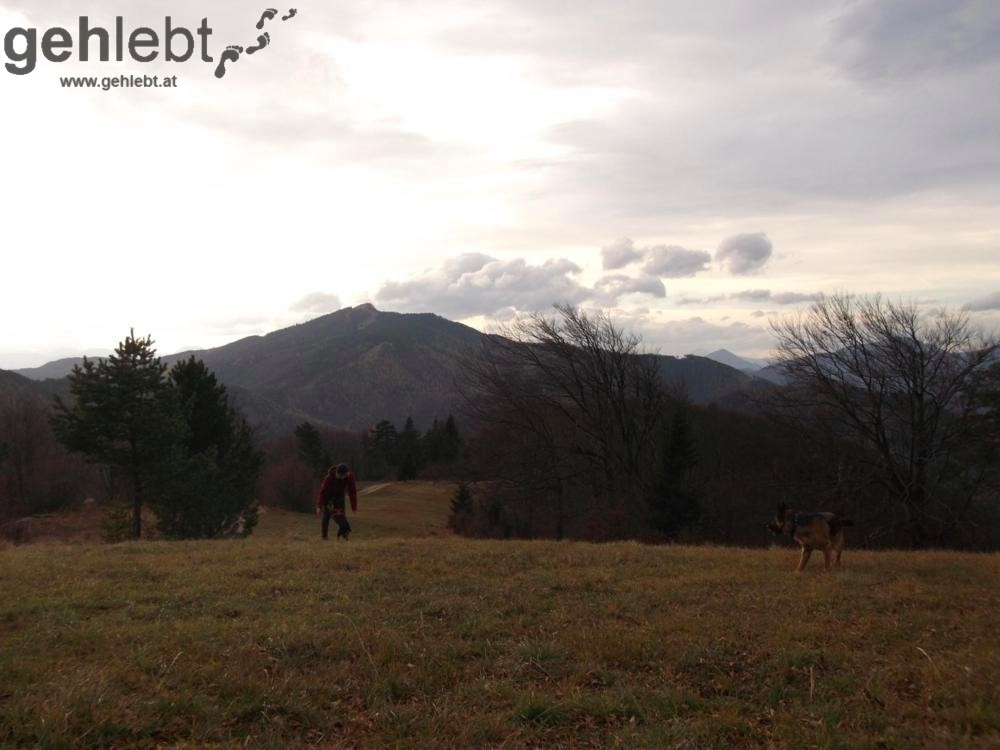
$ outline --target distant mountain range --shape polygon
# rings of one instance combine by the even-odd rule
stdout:
[[[756,372],[768,366],[768,360],[742,356],[725,349],[720,349],[705,355],[705,357],[743,372]]]
[[[289,431],[303,421],[354,429],[367,428],[383,418],[400,424],[411,415],[419,427],[427,427],[433,419],[461,410],[455,384],[458,369],[455,356],[479,346],[484,333],[432,314],[405,314],[379,311],[370,304],[349,308],[262,336],[252,336],[218,348],[178,353],[163,357],[168,364],[193,355],[204,361],[217,375],[251,419],[270,435]],[[727,401],[752,386],[751,373],[762,364],[722,350],[706,357],[657,357],[664,380],[697,404]],[[47,395],[65,390],[65,377],[82,359],[61,359],[38,368],[0,373],[0,390],[31,387]]]
[[[13,370],[14,373],[29,379],[37,381],[41,381],[66,377],[72,370],[75,365],[82,363],[82,357],[71,357],[52,361],[38,367]]]

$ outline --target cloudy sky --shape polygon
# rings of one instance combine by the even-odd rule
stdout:
[[[230,66],[221,81],[207,63],[40,62],[32,74],[14,77],[0,67],[0,249],[0,368],[30,366],[65,354],[105,352],[131,328],[155,336],[162,352],[219,344],[369,300],[387,310],[435,312],[479,326],[563,300],[610,310],[666,353],[706,352],[722,346],[749,355],[767,354],[767,319],[802,308],[817,291],[880,292],[934,306],[968,307],[976,322],[1000,329],[1000,4],[992,0],[702,0],[479,0],[475,2],[297,1],[298,17],[270,24],[271,46]],[[208,16],[215,60],[227,44],[251,44],[261,7],[209,0],[0,0],[0,34],[14,27],[76,27],[83,13],[96,25],[164,28],[164,16],[193,29]],[[178,89],[70,90],[59,87],[60,75],[177,75]]]

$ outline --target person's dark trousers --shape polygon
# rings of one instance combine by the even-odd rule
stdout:
[[[331,515],[338,526],[338,538],[342,536],[346,536],[350,533],[351,529],[350,525],[343,510],[335,509],[332,513],[329,508],[324,508],[322,515],[322,538],[327,540]]]
[[[334,514],[333,517],[338,526],[338,538],[340,537],[347,538],[351,531],[351,527],[345,515],[342,510],[339,514]]]

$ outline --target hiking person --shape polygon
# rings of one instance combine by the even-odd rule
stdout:
[[[335,467],[331,467],[325,476],[316,500],[316,515],[322,514],[322,540],[328,539],[329,524],[331,516],[338,526],[337,539],[343,538],[346,542],[352,529],[346,517],[345,496],[349,495],[352,512],[357,512],[357,493],[355,477],[346,464],[341,463]]]

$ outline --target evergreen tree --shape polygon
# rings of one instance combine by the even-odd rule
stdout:
[[[660,477],[650,496],[651,523],[655,529],[665,534],[672,535],[694,523],[700,515],[700,506],[697,494],[691,486],[690,475],[698,460],[687,411],[682,405],[675,410],[671,420],[669,432],[663,439],[662,458]]]
[[[470,482],[464,481],[460,481],[457,485],[451,501],[451,511],[454,516],[460,516],[466,514],[471,513],[473,509],[473,496]]]
[[[460,455],[462,444],[461,438],[455,421],[453,416],[449,414],[444,427],[444,437],[442,449],[442,459],[450,463],[456,461]]]
[[[403,429],[399,436],[400,443],[403,447],[407,448],[418,443],[421,437],[420,433],[416,428],[413,418],[409,416],[406,421]]]
[[[263,456],[256,447],[252,429],[230,403],[226,390],[204,363],[193,358],[175,365],[169,377],[181,415],[188,427],[188,438],[173,451],[169,478],[161,482],[156,504],[160,530],[167,536],[178,538],[208,538],[249,535],[257,521],[256,489],[263,467]]]
[[[402,431],[399,435],[397,453],[399,457],[400,467],[399,471],[400,479],[415,479],[423,463],[421,452],[421,434],[416,428],[412,417],[408,417]]]
[[[416,460],[412,451],[405,454],[400,466],[397,475],[398,481],[409,481],[417,478],[417,467]]]
[[[180,413],[189,428],[185,446],[189,454],[203,453],[213,447],[220,447],[224,450],[231,437],[230,420],[232,413],[225,387],[218,383],[216,376],[200,361],[191,356],[188,360],[176,363],[169,372],[168,379],[175,392]]]
[[[133,330],[107,359],[95,361],[86,358],[69,376],[70,403],[56,396],[52,420],[53,430],[61,443],[69,450],[83,454],[90,462],[104,464],[127,482],[131,506],[132,536],[141,537],[141,510],[148,493],[155,491],[154,483],[162,473],[164,459],[178,443],[186,438],[185,426],[179,418],[171,387],[165,377],[166,367],[157,356],[151,337],[136,338]]]
[[[396,464],[398,459],[398,447],[399,435],[394,425],[388,420],[383,420],[374,426],[373,443],[375,451],[382,456],[388,466],[392,466]]]
[[[464,533],[467,529],[474,516],[474,506],[472,486],[468,481],[459,481],[451,500],[451,513],[448,523],[449,527],[459,533]]]
[[[393,424],[387,420],[382,420],[371,428],[365,437],[363,445],[365,474],[366,478],[376,480],[391,476],[391,471],[397,464],[397,452],[398,434]]]
[[[449,415],[445,423],[435,419],[431,427],[421,440],[421,458],[430,464],[452,464],[460,457],[462,450],[462,444],[459,432],[453,417]]]
[[[421,442],[421,446],[422,454],[426,461],[433,465],[441,462],[441,452],[443,432],[443,426],[437,418],[435,418],[430,429],[424,435]]]
[[[325,449],[322,436],[315,426],[309,422],[305,422],[297,426],[294,432],[298,443],[298,452],[303,461],[318,474],[326,473],[332,463],[329,453]]]

